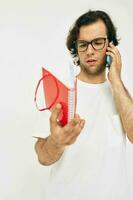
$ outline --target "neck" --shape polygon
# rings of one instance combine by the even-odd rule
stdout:
[[[95,84],[102,83],[106,81],[107,80],[106,77],[106,71],[104,70],[101,74],[95,75],[87,74],[82,71],[77,75],[77,78],[82,81],[85,82]]]

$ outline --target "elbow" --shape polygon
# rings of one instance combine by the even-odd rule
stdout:
[[[50,166],[51,164],[51,163],[47,161],[43,158],[43,159],[38,156],[38,161],[41,165],[46,166]]]
[[[40,153],[42,154],[37,154],[38,160],[39,163],[44,166],[49,166],[54,164],[57,160],[54,160],[49,157],[50,156],[44,153]]]
[[[47,138],[44,139],[40,139],[36,142],[35,147],[35,151],[37,155],[38,161],[41,165],[48,166],[49,166],[55,163],[57,161],[54,159],[50,158],[50,157],[47,151],[43,149],[45,142],[46,144]]]
[[[50,159],[45,159],[45,157],[43,157],[43,158],[38,156],[38,161],[41,165],[46,166],[48,166],[52,165],[57,161],[53,161]]]
[[[49,157],[47,157],[49,156],[44,153],[46,152],[43,152],[41,148],[38,147],[38,143],[36,143],[35,146],[35,153],[36,151],[38,161],[41,165],[45,166],[49,166],[53,164],[54,162],[53,163]]]
[[[37,159],[40,164],[45,166],[49,166],[50,165],[50,161],[49,163],[47,158],[46,160],[45,157],[44,153],[39,150],[36,144],[35,147],[35,151],[37,155]]]

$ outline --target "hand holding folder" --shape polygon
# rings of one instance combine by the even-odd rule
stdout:
[[[74,82],[73,87],[68,87],[64,84],[58,79],[50,72],[44,68],[42,68],[42,77],[39,81],[36,88],[34,101],[35,99],[36,106],[39,111],[43,111],[48,110],[52,111],[55,104],[60,103],[62,107],[62,110],[59,116],[59,120],[62,126],[63,126],[69,122],[74,116],[76,109],[76,80],[74,80]],[[43,81],[43,89],[46,107],[40,109],[37,104],[37,94],[39,86],[42,81]]]

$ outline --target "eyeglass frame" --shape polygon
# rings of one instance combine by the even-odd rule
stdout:
[[[87,46],[85,50],[83,51],[78,51],[81,52],[85,52],[88,48],[89,44],[91,44],[92,48],[97,51],[101,50],[105,47],[106,41],[108,38],[106,37],[99,37],[97,38],[96,38],[90,41],[82,40],[78,40],[74,43],[76,43],[76,48],[78,49],[77,45],[78,47],[77,42],[79,41],[87,43]],[[93,41],[94,41],[98,39],[104,39],[104,46],[103,47],[99,49],[95,49],[93,45],[92,46]]]

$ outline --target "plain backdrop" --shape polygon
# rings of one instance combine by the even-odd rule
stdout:
[[[34,102],[34,97],[35,87],[41,75],[41,67],[46,66],[63,81],[67,83],[67,79],[69,60],[69,55],[65,46],[66,37],[70,27],[79,16],[90,9],[99,9],[108,12],[118,30],[118,35],[121,39],[119,47],[122,57],[122,81],[133,96],[133,72],[132,55],[133,39],[132,41],[133,29],[132,23],[133,15],[133,4],[131,0],[110,0],[112,1],[104,0],[77,0],[52,0],[20,0],[0,0],[0,200],[42,200],[44,188],[47,181],[47,175],[49,171],[49,167],[42,166],[38,163],[34,148],[35,139],[32,137],[36,120],[37,111]],[[131,198],[133,198],[133,150],[133,145],[128,141],[127,152],[128,175]]]

